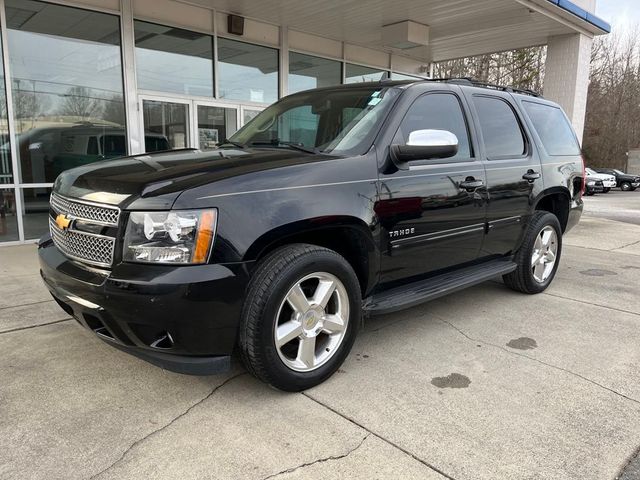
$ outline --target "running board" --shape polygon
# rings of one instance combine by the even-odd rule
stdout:
[[[492,278],[513,272],[518,266],[511,260],[500,259],[477,265],[468,267],[424,280],[392,289],[372,296],[365,299],[363,307],[365,314],[374,315],[386,314],[421,304],[483,282]]]

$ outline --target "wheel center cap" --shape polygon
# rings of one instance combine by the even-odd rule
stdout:
[[[309,311],[305,312],[302,318],[302,325],[305,331],[310,331],[315,330],[321,320],[322,314],[318,311],[314,309]]]

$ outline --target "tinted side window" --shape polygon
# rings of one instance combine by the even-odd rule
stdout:
[[[524,108],[531,120],[548,154],[553,156],[574,155],[580,155],[580,149],[575,137],[572,129],[560,108],[534,102],[523,101]]]
[[[474,103],[478,114],[485,145],[487,156],[490,159],[509,157],[519,157],[526,153],[526,144],[518,121],[513,110],[508,103],[496,97],[474,96]]]
[[[411,105],[400,126],[400,132],[405,143],[407,142],[410,133],[417,130],[430,129],[446,130],[456,135],[459,144],[458,153],[454,158],[471,158],[471,150],[467,126],[460,102],[455,95],[444,93],[422,95]]]

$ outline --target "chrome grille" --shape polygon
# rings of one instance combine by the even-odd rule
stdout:
[[[53,193],[51,196],[50,203],[54,211],[68,215],[71,218],[85,220],[102,225],[117,226],[119,218],[120,212],[119,208],[103,206],[87,202],[81,202],[68,199],[57,194]]]
[[[70,257],[90,264],[102,266],[108,266],[112,265],[115,243],[115,238],[87,233],[69,229],[64,230],[58,227],[54,220],[50,216],[49,224],[51,235],[55,245],[61,252]]]

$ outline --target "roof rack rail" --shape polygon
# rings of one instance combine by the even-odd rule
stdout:
[[[440,82],[484,88],[507,92],[523,94],[535,97],[540,97],[540,94],[532,90],[526,89],[522,89],[511,86],[504,86],[478,80],[468,77],[454,77],[450,78],[437,78],[427,79],[427,81]]]

